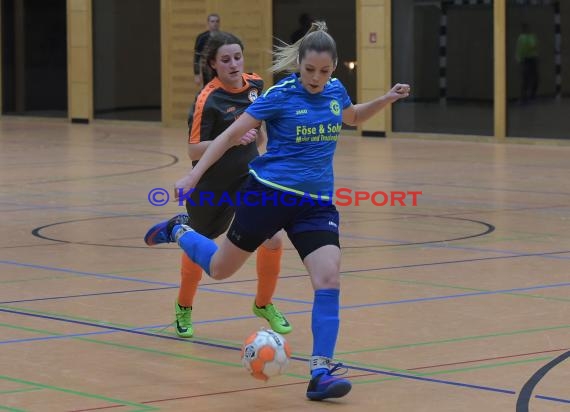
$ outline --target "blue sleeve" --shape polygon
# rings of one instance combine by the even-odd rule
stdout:
[[[353,104],[351,101],[346,89],[342,83],[340,81],[339,83],[342,95],[341,100],[342,98],[342,106],[343,110],[352,105]]]
[[[278,114],[283,110],[282,97],[282,93],[275,91],[267,91],[256,99],[245,111],[247,113],[258,120],[269,120],[278,116]]]

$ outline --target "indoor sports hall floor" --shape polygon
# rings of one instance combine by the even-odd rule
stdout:
[[[173,304],[177,291],[180,252],[174,244],[148,248],[141,239],[149,226],[182,210],[175,202],[159,208],[150,204],[147,196],[153,188],[169,188],[190,166],[185,154],[185,130],[146,125],[93,124],[74,125],[63,122],[3,118],[0,123],[0,410],[15,411],[319,411],[569,411],[570,403],[570,145],[545,141],[532,144],[504,144],[406,139],[380,139],[343,136],[336,155],[337,187],[358,191],[421,191],[415,207],[409,195],[403,205],[374,206],[370,201],[340,207],[343,252],[340,336],[336,356],[348,366],[354,389],[346,398],[320,403],[307,401],[305,394],[312,341],[310,331],[312,292],[304,267],[287,240],[275,302],[286,313],[295,330],[287,337],[295,353],[286,374],[266,383],[250,378],[240,364],[239,347],[247,335],[266,324],[252,314],[251,307],[256,285],[254,259],[229,280],[218,282],[204,278],[194,304],[195,338],[184,340],[173,334]]]

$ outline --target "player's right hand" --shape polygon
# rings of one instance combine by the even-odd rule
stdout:
[[[258,130],[254,128],[255,129],[251,129],[247,132],[241,137],[239,142],[238,145],[247,145],[255,141],[257,137]]]
[[[175,199],[179,199],[180,195],[182,194],[183,195],[187,193],[193,188],[197,185],[196,184],[194,177],[190,174],[187,175],[180,179],[175,183],[174,194]]]

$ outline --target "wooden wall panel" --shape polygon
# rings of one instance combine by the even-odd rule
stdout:
[[[67,65],[68,69],[68,116],[71,121],[90,121],[93,117],[93,97],[92,44],[92,0],[67,0],[67,22],[68,30],[67,34],[68,42],[68,61]]]

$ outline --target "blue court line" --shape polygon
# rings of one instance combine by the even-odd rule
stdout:
[[[395,377],[401,378],[448,385],[457,386],[465,388],[475,389],[502,393],[512,395],[516,394],[516,391],[512,390],[479,385],[465,383],[446,380],[431,378],[400,373],[362,367],[350,366],[344,364],[347,368],[360,371],[368,372]]]
[[[516,412],[529,412],[529,404],[532,393],[536,387],[540,382],[550,371],[570,357],[570,350],[558,356],[550,361],[535,372],[523,386],[520,391],[516,404]]]
[[[542,257],[560,254],[565,254],[570,253],[570,250],[566,250],[562,251],[534,253],[529,253],[505,256],[484,257],[478,258],[464,259],[452,260],[433,262],[413,264],[404,265],[373,268],[358,269],[341,271],[341,275],[348,273],[357,273],[361,272],[378,271],[412,268],[417,267],[431,266],[462,263],[470,263],[482,261],[528,257]]]
[[[44,315],[32,314],[12,310],[0,309],[0,311],[15,314],[65,322],[100,328],[108,329],[151,337],[179,341],[211,347],[240,351],[242,348],[208,342],[206,342],[192,339],[192,340],[164,335],[159,335],[142,331],[105,325],[96,324],[82,321],[71,320]],[[419,376],[368,368],[346,365],[345,366],[349,369],[374,373],[376,374],[420,381],[454,386],[485,391],[496,392],[511,395],[516,395],[514,390],[471,384],[454,381],[424,377]],[[570,403],[570,400],[560,398],[546,397],[541,397],[540,399],[557,402]],[[291,359],[304,362],[308,362],[307,358],[292,356]]]
[[[389,301],[351,305],[342,305],[339,309],[351,309],[381,306],[399,304],[414,303],[479,296],[502,294],[507,294],[565,287],[570,287],[570,282],[540,285],[518,288],[504,289],[485,291],[479,291],[455,294]],[[103,292],[88,294],[41,298],[0,302],[0,304],[9,304],[50,300],[96,296],[117,294],[135,292],[160,290],[174,288],[174,287],[142,289],[108,292]],[[228,291],[200,286],[200,290],[216,293],[228,294],[247,297],[251,297],[256,296],[252,293]],[[282,298],[276,298],[275,300],[293,303],[299,303],[308,305],[313,302],[296,299]],[[306,313],[309,311],[293,311],[286,314],[297,314]],[[296,278],[300,276],[292,276]],[[359,272],[363,270],[356,270]],[[288,277],[282,277],[287,279]]]
[[[397,304],[422,302],[440,300],[478,296],[500,294],[508,294],[518,292],[564,287],[570,287],[570,282],[566,282],[562,283],[547,285],[541,285],[530,287],[507,289],[503,289],[491,291],[472,292],[468,293],[419,298],[391,301],[368,304],[351,305],[341,306],[341,309],[350,309],[366,307],[390,305]]]
[[[471,252],[484,252],[500,254],[512,256],[519,256],[518,252],[511,250],[507,250],[484,248],[478,247],[462,246],[448,245],[440,243],[434,243],[442,241],[435,241],[431,240],[424,243],[411,245],[409,246],[420,246],[424,248],[435,248],[466,251]],[[393,245],[407,244],[411,242],[408,240],[397,240],[378,237],[354,235],[343,233],[341,237],[352,239],[376,241],[380,241],[395,244]],[[570,260],[570,256],[562,256],[548,255],[544,256],[540,255],[542,257],[552,259]],[[570,253],[570,251],[562,251],[560,252],[554,252],[559,254]]]
[[[570,403],[570,399],[565,399],[547,396],[539,395],[535,395],[535,398],[540,399],[553,401],[565,403]]]
[[[342,271],[341,274],[389,270],[438,265],[474,262],[491,260],[538,256],[542,257],[560,254],[570,253],[570,250],[546,252],[517,254],[513,255],[476,258],[434,262],[416,264],[393,266]],[[152,281],[135,278],[101,274],[97,273],[77,271],[68,269],[45,266],[41,265],[29,264],[14,261],[0,260],[0,264],[4,264],[31,268],[73,274],[83,276],[87,276],[118,280],[128,281],[174,287],[178,287],[179,283],[172,283],[156,281]],[[229,281],[227,282],[220,282],[217,284],[236,283],[236,281]],[[297,275],[300,277],[305,275]]]
[[[26,299],[9,301],[0,302],[0,305],[8,304],[43,301],[52,300],[56,300],[87,297],[107,295],[122,294],[126,293],[139,292],[153,291],[173,289],[174,288],[178,288],[178,286],[169,286],[167,287],[154,288],[142,289],[138,289],[118,291],[106,292],[92,293],[71,295],[59,296],[46,297],[42,298]]]
[[[570,287],[570,282],[552,284],[540,285],[518,288],[504,289],[485,291],[479,291],[456,294],[398,300],[352,305],[342,305],[339,309],[351,309],[381,306],[399,304],[414,303],[479,296],[502,294],[507,294],[565,287]],[[152,291],[170,289],[175,287],[166,287],[162,288],[141,289],[85,294],[61,296],[0,302],[0,304],[9,304],[50,300],[108,295],[136,292]],[[248,297],[252,297],[256,294],[243,292],[228,291],[200,286],[199,289],[204,291]],[[292,303],[297,303],[309,305],[313,302],[297,299],[281,298],[275,297],[274,300]],[[298,314],[310,312],[304,310],[287,312],[287,314]],[[244,318],[234,318],[238,320]],[[289,277],[282,277],[286,279]]]
[[[23,263],[14,261],[0,260],[0,264],[12,265],[16,266],[52,271],[66,273],[82,276],[94,277],[107,279],[128,281],[132,281],[141,283],[158,285],[174,287],[178,287],[180,285],[177,283],[172,283],[156,281],[146,280],[138,278],[134,278],[119,276],[102,274],[90,272],[86,272],[67,269],[62,268],[58,268],[40,265],[30,264]]]
[[[558,284],[548,285],[542,285],[531,287],[508,289],[449,295],[410,299],[351,305],[343,305],[338,309],[342,310],[366,308],[400,304],[416,303],[460,298],[487,295],[511,293],[539,289],[545,289],[570,286],[570,282]],[[250,319],[254,319],[257,317],[250,315],[198,321],[193,323],[200,324],[207,324]],[[0,344],[24,342],[25,341],[36,341],[53,339],[50,337],[43,337],[39,338],[29,338],[22,340],[0,341]],[[46,315],[30,314],[29,313],[0,308],[0,311],[11,313],[24,314],[31,316],[36,316],[52,318]],[[151,329],[170,326],[168,325],[152,326],[145,326],[133,329],[115,328],[120,331],[127,330],[139,330]],[[312,309],[297,311],[286,311],[288,316],[312,313]],[[91,325],[91,323],[78,321],[68,320],[64,318],[52,317],[54,319]],[[60,339],[67,336],[72,337],[76,335],[58,335],[54,338]],[[311,304],[311,302],[303,301],[297,301],[298,303]],[[214,293],[219,291],[212,290]],[[287,299],[281,299],[288,301]]]
[[[98,335],[106,335],[116,333],[119,331],[112,330],[110,331],[105,331],[89,332],[73,334],[68,334],[54,335],[44,336],[32,338],[25,338],[10,340],[0,341],[0,345],[7,344],[13,344],[30,342],[43,341],[48,341],[52,340],[73,338],[89,336]],[[160,329],[170,326],[170,325],[157,325],[134,328],[132,330]],[[198,321],[193,323],[199,323]]]

